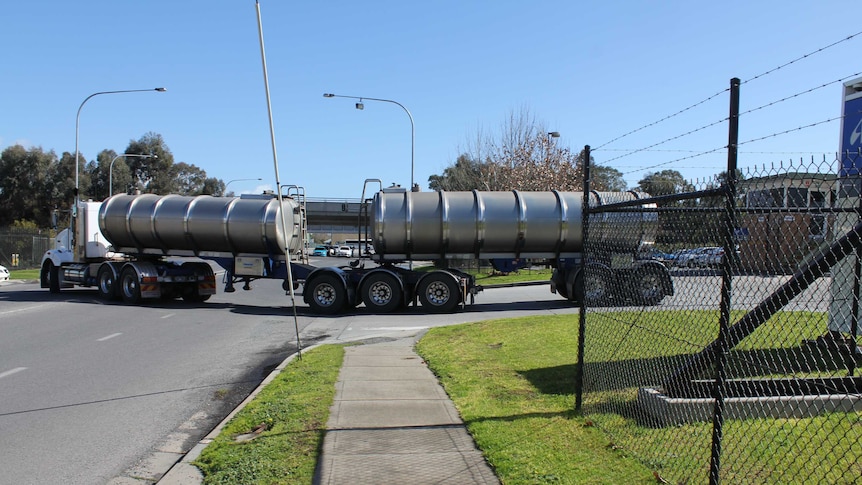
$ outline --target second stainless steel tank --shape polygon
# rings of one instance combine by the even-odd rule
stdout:
[[[372,234],[375,250],[380,259],[401,259],[482,258],[549,258],[573,256],[583,251],[582,209],[583,192],[481,192],[416,192],[383,190],[375,195],[372,205]],[[615,231],[616,236],[604,242],[620,250],[633,250],[655,231],[655,213],[605,213],[596,217],[597,221],[631,225],[631,230]],[[591,193],[591,206],[636,199],[638,194],[630,192],[601,193]]]

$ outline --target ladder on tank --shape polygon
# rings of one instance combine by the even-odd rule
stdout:
[[[286,185],[281,188],[288,190],[284,197],[293,198],[297,201],[300,209],[300,231],[301,245],[298,259],[300,263],[309,264],[308,254],[309,246],[307,224],[306,197],[304,188],[296,185]],[[290,254],[288,260],[292,259]]]

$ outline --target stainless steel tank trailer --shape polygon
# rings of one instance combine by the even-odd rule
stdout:
[[[370,224],[365,230],[373,242],[372,266],[359,263],[346,267],[317,267],[292,260],[301,245],[302,205],[293,197],[282,198],[282,205],[274,195],[246,195],[231,198],[202,196],[115,195],[102,202],[79,202],[76,227],[63,230],[42,260],[41,285],[55,293],[68,286],[95,286],[102,298],[136,304],[146,299],[179,298],[195,302],[206,301],[217,289],[211,261],[225,269],[225,291],[233,291],[233,283],[273,277],[287,281],[288,264],[295,283],[303,285],[303,300],[317,314],[335,314],[361,304],[376,312],[392,312],[417,301],[428,312],[452,312],[483,290],[471,274],[446,266],[447,260],[488,259],[498,270],[511,271],[537,259],[554,266],[550,290],[573,302],[586,299],[589,304],[657,304],[674,290],[668,271],[659,261],[636,258],[639,251],[653,242],[658,223],[654,211],[615,212],[592,215],[590,235],[601,249],[587,259],[589,281],[583,282],[584,239],[581,192],[444,192],[411,192],[399,187],[377,191],[367,208]],[[638,199],[644,195],[633,192],[591,192],[590,206]],[[435,261],[437,268],[428,271],[405,268],[402,262]],[[613,238],[600,227],[614,224]]]

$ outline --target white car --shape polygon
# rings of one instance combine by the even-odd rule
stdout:
[[[345,257],[349,258],[352,257],[352,248],[349,246],[340,246],[336,248],[335,256],[340,257]]]
[[[10,278],[10,273],[7,268],[1,265],[0,266],[0,281],[8,281]]]

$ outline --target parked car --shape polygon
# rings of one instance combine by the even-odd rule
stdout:
[[[693,265],[698,267],[707,268],[711,267],[716,268],[722,265],[724,253],[724,249],[720,247],[703,247],[705,248],[700,248],[693,259]]]
[[[678,267],[693,267],[694,265],[693,261],[696,257],[698,249],[683,249],[676,252],[674,260],[674,265]]]
[[[0,266],[0,281],[8,281],[10,278],[10,273],[7,268],[1,265]]]
[[[345,257],[349,258],[352,257],[352,250],[350,246],[349,246],[343,245],[345,246],[338,246],[336,249],[336,253],[335,255],[339,257]]]
[[[312,253],[312,256],[317,256],[324,257],[328,256],[328,250],[326,246],[324,246],[320,245],[315,247]]]

